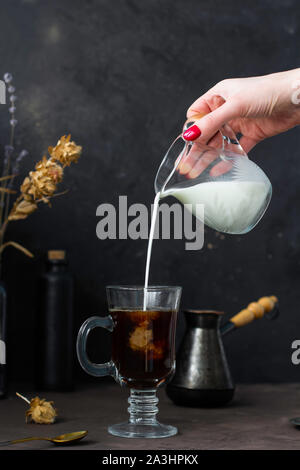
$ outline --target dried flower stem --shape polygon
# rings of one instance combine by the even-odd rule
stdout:
[[[53,194],[53,196],[49,197],[49,200],[54,198],[65,194],[68,193],[69,190],[67,189],[58,193]],[[43,202],[45,201],[42,199],[38,199],[37,198],[36,203]]]
[[[14,128],[15,128],[12,124],[11,126],[10,142],[11,147],[12,145],[13,147],[14,137]],[[13,112],[12,115],[11,115],[14,120],[14,118],[15,116]]]
[[[7,180],[13,177],[13,175],[8,175],[8,168],[5,169],[5,174],[1,179],[1,181],[4,181],[2,186],[0,187],[1,192],[0,205],[0,224],[2,227],[3,219],[3,212],[4,205],[6,210],[7,204],[5,205],[4,201],[5,199],[5,194],[7,190]],[[0,240],[0,245],[2,242],[2,240]]]
[[[3,243],[0,247],[0,256],[5,248],[8,246],[12,246],[20,251],[21,251],[29,257],[33,258],[34,256],[31,252],[24,247],[18,243],[13,241],[9,241],[5,243]]]
[[[8,175],[0,177],[0,182],[11,179],[12,179],[17,175]]]
[[[2,247],[5,233],[8,223],[8,215],[1,224],[0,227],[0,248]],[[3,249],[0,253],[0,271],[1,269],[1,256]],[[3,189],[4,191],[4,188],[0,188],[0,190]],[[14,193],[17,191],[11,191]],[[17,200],[21,197],[19,195],[19,197]],[[4,176],[3,179],[5,178]],[[1,271],[0,274],[1,276]]]
[[[16,395],[25,401],[29,404],[30,404],[30,400],[29,400],[25,397],[19,393],[17,392],[16,391]]]
[[[15,127],[18,121],[15,119],[16,105],[15,105],[17,98],[15,94],[16,89],[13,83],[13,77],[11,73],[5,73],[3,78],[8,87],[7,89],[9,94],[10,105],[9,109],[10,117],[9,124],[10,122],[10,134],[9,145],[10,149],[6,152],[6,161],[4,161],[6,165],[3,171],[4,175],[8,175],[10,171],[11,165],[11,161],[12,155],[14,151],[14,141]],[[3,219],[7,219],[9,208],[10,195],[2,191],[0,205],[1,203],[0,212],[0,224],[2,227]],[[7,188],[7,181],[5,181],[2,186],[3,188]],[[3,237],[0,241],[3,244]]]
[[[7,217],[9,208],[9,196],[7,196],[6,201],[5,203],[5,192],[2,192],[0,206],[1,204],[0,211],[0,222],[2,226],[3,218],[5,219]],[[6,167],[4,170],[4,176],[8,175],[10,171],[11,159],[11,153],[9,153],[7,161]],[[14,137],[14,127],[15,126],[11,125],[10,141],[10,145],[13,149]],[[3,184],[2,188],[7,188],[7,182],[6,180]],[[3,238],[0,242],[2,244],[3,240]],[[14,118],[14,113],[13,116]]]
[[[5,207],[4,216],[4,222],[8,217],[8,216],[10,205],[10,194],[7,194]],[[13,177],[12,182],[14,178],[15,177]]]

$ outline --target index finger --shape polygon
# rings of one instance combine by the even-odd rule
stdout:
[[[196,100],[188,109],[186,115],[188,119],[191,118],[197,114],[207,114],[211,112],[211,109],[207,101],[207,97],[206,94]]]

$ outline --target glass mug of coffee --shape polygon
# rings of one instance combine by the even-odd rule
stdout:
[[[156,420],[158,399],[155,390],[169,380],[175,372],[175,336],[177,315],[181,294],[181,287],[151,286],[147,288],[136,286],[108,286],[106,290],[109,310],[110,315],[103,317],[94,316],[84,322],[79,331],[77,341],[77,355],[82,368],[91,375],[99,377],[110,375],[120,384],[130,387],[129,406],[128,410],[130,415],[128,422],[113,425],[108,428],[109,433],[120,437],[155,438],[168,437],[177,434],[177,427],[161,424]],[[86,352],[86,345],[89,332],[96,327],[102,327],[112,332],[112,361],[102,364],[94,364],[88,358]]]

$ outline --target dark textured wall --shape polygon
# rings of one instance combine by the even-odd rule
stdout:
[[[44,152],[62,134],[69,132],[84,149],[80,162],[67,170],[63,186],[70,189],[69,193],[54,200],[52,209],[42,208],[27,220],[11,224],[7,237],[22,243],[37,254],[33,261],[10,249],[5,254],[6,274],[11,302],[9,316],[9,356],[12,377],[31,380],[33,368],[33,338],[37,275],[41,267],[41,256],[48,248],[66,248],[69,254],[70,265],[76,276],[76,327],[88,316],[96,312],[105,313],[105,285],[109,283],[143,283],[146,241],[99,241],[96,236],[96,207],[103,202],[117,203],[119,195],[128,195],[128,202],[151,203],[154,197],[153,180],[163,153],[180,130],[188,106],[209,87],[224,78],[264,74],[299,66],[299,32],[300,4],[295,0],[228,1],[214,0],[161,1],[109,0],[2,0],[0,4],[0,72],[12,71],[17,86],[18,108],[17,146],[27,148],[30,153],[22,168],[19,182]],[[156,241],[154,245],[151,276],[151,283],[179,284],[183,286],[182,307],[215,308],[225,310],[229,316],[260,296],[274,293],[280,298],[281,316],[275,323],[262,320],[225,338],[225,346],[236,381],[297,381],[300,371],[290,360],[292,339],[300,338],[300,225],[299,221],[300,199],[299,128],[261,143],[250,154],[269,176],[273,184],[274,194],[269,210],[259,225],[249,234],[242,236],[227,236],[222,240],[211,230],[206,230],[205,247],[201,252],[185,251],[182,241]],[[92,341],[95,359],[108,358],[109,340],[107,333],[96,333]],[[5,144],[8,134],[7,106],[0,106],[1,145]],[[182,335],[183,321],[180,317],[178,334]],[[78,371],[80,379],[86,376]]]

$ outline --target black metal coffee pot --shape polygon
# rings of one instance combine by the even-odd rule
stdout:
[[[166,389],[167,394],[175,404],[187,406],[198,407],[222,406],[231,401],[234,395],[235,387],[231,376],[222,341],[222,335],[234,330],[251,322],[257,318],[262,318],[266,313],[269,318],[275,318],[278,313],[278,299],[274,296],[261,298],[258,302],[253,302],[246,308],[233,317],[222,326],[220,325],[223,312],[211,310],[184,310],[187,328],[176,358],[176,373]]]

